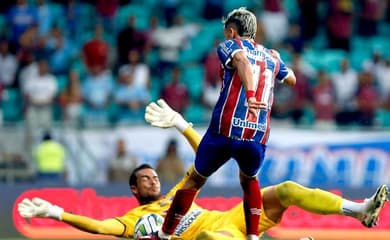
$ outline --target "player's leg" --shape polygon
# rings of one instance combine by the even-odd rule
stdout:
[[[264,192],[263,201],[265,212],[270,219],[274,221],[278,221],[286,208],[292,205],[294,205],[310,212],[323,215],[328,214],[339,214],[353,217],[359,220],[367,227],[372,227],[376,225],[379,213],[383,207],[388,195],[388,189],[386,185],[380,186],[374,195],[363,202],[356,202],[345,199],[335,194],[319,189],[313,189],[304,187],[292,181],[285,181],[271,188]],[[266,209],[271,205],[270,200],[276,197],[282,207],[279,211],[274,208]]]
[[[259,228],[261,204],[262,200],[261,199],[261,193],[259,187],[259,183],[256,177],[249,177],[245,175],[240,171],[240,183],[242,187],[243,191],[243,204],[244,212],[246,227],[247,239],[249,240],[253,239],[254,240],[258,239],[259,232]]]
[[[187,213],[193,202],[197,192],[203,185],[208,177],[227,161],[230,157],[223,144],[218,144],[220,139],[216,139],[214,135],[206,133],[203,138],[199,146],[195,160],[195,170],[190,175],[182,188],[177,191],[165,218],[164,223],[158,234],[161,239],[169,239],[169,236],[173,234],[182,217]]]
[[[164,219],[164,222],[162,227],[158,234],[160,239],[170,239],[169,236],[173,234],[177,226],[182,218],[183,218],[190,208],[198,191],[203,185],[206,182],[207,178],[203,177],[193,170],[189,173],[190,175],[184,183],[182,188],[176,191],[175,195]]]
[[[262,219],[260,223],[260,228],[264,231],[272,227],[277,225],[280,221],[284,213],[284,211],[288,208],[283,205],[282,204],[277,194],[276,193],[275,186],[269,186],[262,189],[262,207],[264,212],[262,213],[262,217],[265,217],[274,223],[269,226],[262,226],[264,222]]]
[[[184,188],[177,190],[170,207],[167,212],[166,216],[165,216],[163,225],[161,229],[158,234],[160,239],[170,239],[170,237],[174,232],[181,219],[183,218],[190,208],[193,202],[197,192],[205,182],[207,180],[196,173],[192,172],[189,179],[185,182],[186,186]],[[191,188],[185,188],[189,186]]]
[[[307,188],[295,182],[291,181],[285,181],[275,186],[275,192],[281,204],[286,208],[292,205],[297,206],[307,211],[319,214],[340,214],[341,212],[343,200],[341,196],[316,188],[315,189]]]
[[[369,198],[364,200],[365,205],[366,203],[366,208],[362,215],[358,216],[364,226],[371,228],[372,227],[376,226],[378,219],[379,214],[384,205],[387,200],[388,194],[389,194],[389,190],[387,186],[385,185],[381,185],[377,190],[373,196]]]
[[[243,204],[245,216],[246,227],[247,235],[247,239],[258,239],[259,231],[260,212],[261,208],[262,200],[261,193],[259,187],[259,183],[257,176],[264,158],[265,150],[265,145],[260,144],[256,142],[244,141],[235,141],[236,147],[235,149],[237,149],[234,153],[234,157],[237,161],[240,168],[240,181],[243,191]]]

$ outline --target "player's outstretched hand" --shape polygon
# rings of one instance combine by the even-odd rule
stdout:
[[[166,128],[175,127],[182,131],[191,125],[186,121],[184,119],[180,114],[172,109],[163,99],[159,99],[156,103],[152,102],[146,107],[145,116],[145,120],[153,126],[162,128]]]
[[[54,205],[47,201],[40,198],[35,198],[31,200],[26,198],[23,201],[18,204],[18,211],[21,216],[26,218],[39,217],[47,217],[54,218],[58,220],[61,220],[61,214],[64,210],[58,206]]]

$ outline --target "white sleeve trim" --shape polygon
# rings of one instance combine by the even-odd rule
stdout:
[[[233,69],[231,65],[230,64],[232,60],[232,59],[236,53],[240,51],[245,51],[242,49],[237,49],[233,51],[230,56],[226,61],[224,65],[228,68],[231,69]]]

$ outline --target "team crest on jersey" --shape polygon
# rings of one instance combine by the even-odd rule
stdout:
[[[226,57],[228,57],[232,52],[233,51],[232,46],[234,43],[233,41],[229,40],[230,41],[226,41],[220,44],[220,52]]]

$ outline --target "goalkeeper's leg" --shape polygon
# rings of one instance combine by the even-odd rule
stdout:
[[[386,185],[380,186],[374,195],[363,202],[356,202],[345,199],[337,195],[317,188],[313,189],[304,187],[297,183],[290,181],[286,181],[268,189],[264,192],[263,201],[265,212],[270,219],[276,221],[280,220],[285,209],[292,205],[313,213],[325,215],[326,214],[338,214],[353,217],[359,220],[367,227],[375,226],[380,211],[383,207],[388,195],[388,189]],[[271,203],[274,199],[278,199],[278,203]],[[366,221],[368,217],[370,221]]]

